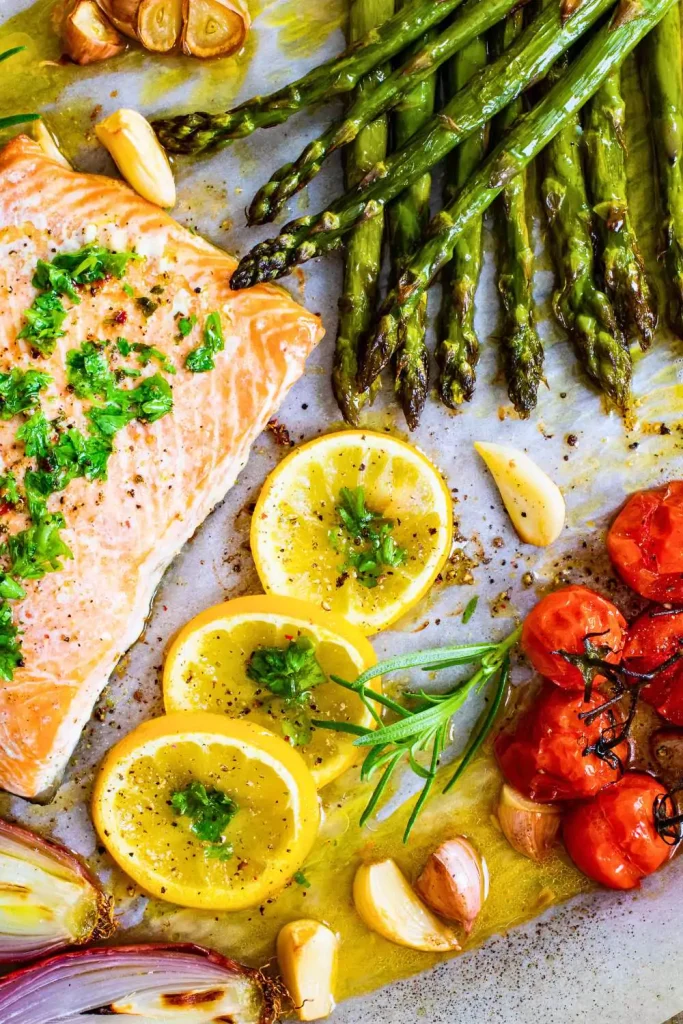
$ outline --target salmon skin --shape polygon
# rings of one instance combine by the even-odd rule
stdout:
[[[304,310],[282,288],[266,285],[239,292],[230,291],[229,280],[237,262],[114,179],[70,171],[46,155],[26,136],[17,136],[0,153],[0,371],[38,369],[54,378],[40,398],[46,416],[87,431],[85,411],[93,403],[79,400],[66,385],[66,353],[87,341],[125,339],[158,347],[174,365],[172,412],[152,424],[134,421],[117,434],[106,480],[74,479],[65,490],[49,497],[49,510],[62,512],[67,523],[62,535],[74,554],[61,570],[25,583],[26,598],[13,603],[14,619],[22,631],[23,663],[10,682],[0,682],[0,788],[30,799],[50,800],[96,701],[118,660],[141,633],[153,594],[167,565],[231,486],[247,460],[251,446],[301,373],[306,359],[323,334],[319,318]],[[128,264],[124,280],[110,279],[82,291],[80,305],[63,300],[69,311],[63,326],[66,332],[49,358],[35,357],[26,341],[17,338],[37,293],[31,282],[37,262],[94,242],[115,252],[134,251],[145,258]],[[202,324],[218,311],[226,347],[215,355],[215,370],[193,374],[183,366],[188,352],[202,342]],[[0,423],[2,472],[12,469],[20,482],[30,461],[15,438],[22,416]],[[27,525],[26,516],[6,509],[0,523],[11,533]],[[179,335],[178,315],[198,318],[188,337]],[[153,365],[141,371],[144,378],[159,369]]]

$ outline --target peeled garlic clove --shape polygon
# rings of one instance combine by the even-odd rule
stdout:
[[[444,918],[460,922],[468,934],[488,894],[488,873],[485,863],[469,841],[462,836],[442,843],[430,856],[416,883],[417,891],[431,909]]]
[[[166,53],[174,49],[179,40],[182,28],[182,16],[183,0],[142,0],[138,14],[137,30],[139,39],[143,46],[150,51]]]
[[[38,143],[45,154],[62,166],[72,170],[71,165],[59,148],[55,138],[42,120],[38,120],[33,123],[32,130],[33,139]]]
[[[356,910],[368,928],[396,944],[428,952],[443,952],[460,948],[456,937],[452,930],[431,913],[418,897],[397,865],[391,858],[380,862],[364,864],[359,867],[354,878],[353,894]]]
[[[503,832],[508,842],[516,851],[534,861],[540,861],[547,856],[555,843],[561,822],[561,811],[557,805],[535,803],[505,783],[499,797],[497,816]]]
[[[117,30],[106,18],[94,0],[80,0],[65,20],[63,34],[63,41],[67,55],[77,64],[86,65],[102,61],[119,54],[125,49],[125,42]]]
[[[159,206],[169,208],[175,204],[176,194],[174,179],[168,160],[149,123],[136,110],[120,109],[96,126],[95,131],[99,140],[110,153],[123,177],[142,197]]]
[[[183,53],[201,58],[226,56],[240,49],[244,42],[251,23],[249,13],[239,0],[185,0],[185,22],[182,39]]]
[[[141,0],[98,0],[99,5],[112,23],[119,31],[132,38],[137,39],[137,18]]]
[[[565,503],[559,488],[526,454],[510,446],[488,443],[476,442],[474,447],[484,460],[495,481],[507,511],[520,538],[527,543],[541,547],[548,546],[558,538],[563,528],[565,519]]]
[[[303,919],[288,923],[280,930],[277,940],[277,955],[281,974],[299,1018],[302,1021],[314,1021],[329,1016],[335,1005],[333,993],[337,964],[338,939],[329,928],[315,920]]]

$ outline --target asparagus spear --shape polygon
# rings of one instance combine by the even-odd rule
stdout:
[[[559,280],[559,285],[553,296],[553,308],[557,318],[572,340],[579,359],[589,376],[618,406],[625,407],[630,393],[631,358],[609,299],[596,285],[592,231],[592,215],[588,202],[580,149],[581,129],[578,116],[574,115],[553,138],[545,151],[543,163],[542,196],[549,224]],[[553,76],[562,75],[562,69],[554,69]]]
[[[657,321],[653,291],[647,278],[631,219],[627,197],[626,155],[623,134],[625,108],[621,92],[621,75],[617,69],[606,80],[586,108],[584,137],[586,141],[588,177],[592,202],[597,221],[606,289],[622,328],[628,336],[633,332],[639,335],[641,347],[645,350],[651,344]]]
[[[354,224],[378,214],[386,204],[442,159],[458,144],[516,98],[529,84],[545,74],[557,58],[582,36],[613,4],[613,0],[582,0],[581,5],[566,19],[562,8],[555,3],[540,12],[506,54],[486,67],[400,150],[376,166],[359,184],[321,213],[301,218],[285,226],[278,237],[261,242],[242,259],[231,280],[231,288],[238,289],[282,276],[292,267],[340,246],[344,235]]]
[[[637,17],[627,17],[629,0],[622,0],[614,18],[597,30],[567,71],[537,105],[521,119],[475,173],[451,204],[439,213],[430,224],[427,241],[413,256],[397,285],[390,291],[381,309],[377,327],[368,344],[360,376],[362,384],[369,385],[395,351],[397,331],[401,323],[410,316],[437,273],[450,259],[456,242],[471,220],[482,215],[509,182],[519,175],[562,129],[569,124],[583,105],[596,91],[612,69],[618,66],[677,0],[640,0]],[[612,388],[617,394],[624,390],[619,378],[620,363],[614,367]]]
[[[356,384],[359,345],[369,330],[375,310],[382,256],[384,217],[380,216],[355,227],[349,236],[345,263],[343,288],[339,303],[339,322],[332,371],[332,388],[346,422],[358,425],[361,408],[371,396],[371,389],[359,391]],[[388,143],[388,124],[386,116],[381,116],[366,126],[346,151],[345,168],[346,187],[352,188],[374,164],[386,155]],[[394,14],[394,0],[353,0],[349,16],[349,41],[352,45],[382,24]],[[387,73],[387,68],[375,68],[361,81],[357,89],[359,96],[372,91]]]
[[[195,154],[213,149],[231,140],[248,136],[256,130],[281,124],[305,107],[324,102],[352,92],[363,77],[376,67],[385,63],[446,18],[461,4],[464,0],[411,0],[413,1],[381,26],[372,28],[364,37],[350,44],[344,52],[313,69],[300,79],[269,95],[255,97],[229,111],[215,114],[196,112],[153,121],[152,125],[163,145],[171,152]]]
[[[497,238],[498,272],[497,281],[504,317],[501,345],[510,399],[518,412],[525,418],[536,405],[539,384],[543,377],[544,350],[535,325],[534,306],[532,290],[534,259],[529,237],[526,197],[526,173],[523,172],[509,182],[493,206]],[[523,12],[517,11],[510,16],[502,30],[495,33],[491,45],[495,53],[503,53],[519,34],[523,23]],[[521,97],[499,115],[494,125],[494,134],[497,141],[503,140],[524,111]]]
[[[416,428],[427,397],[429,378],[429,357],[426,345],[427,299],[425,295],[413,315],[401,329],[399,336],[399,346],[395,361],[395,389],[411,431]],[[431,188],[431,176],[428,172],[412,184],[389,208],[389,222],[392,258],[395,277],[399,277],[406,259],[418,244],[429,219],[429,207]],[[395,146],[400,147],[432,116],[436,94],[436,75],[432,74],[405,96],[395,108],[393,122]]]
[[[458,11],[451,25],[438,35],[432,34],[383,82],[375,89],[358,97],[341,119],[332,123],[325,132],[306,147],[296,161],[281,167],[259,191],[252,202],[247,214],[249,223],[260,224],[272,221],[288,200],[316,176],[327,158],[339,148],[353,140],[365,124],[395,106],[418,84],[432,80],[434,72],[457,51],[494,25],[510,11],[521,0],[487,0],[483,4],[478,0],[468,0],[462,10]]]
[[[660,200],[663,210],[663,230],[665,245],[665,265],[672,292],[667,310],[670,326],[677,335],[683,338],[683,92],[681,66],[681,40],[680,9],[677,3],[655,29],[645,45],[643,65],[645,73],[659,177]]]
[[[475,369],[479,354],[479,344],[474,325],[474,300],[482,266],[483,222],[480,218],[473,220],[456,244],[453,258],[444,269],[442,301],[436,356],[440,369],[438,388],[442,401],[451,408],[456,408],[462,401],[471,399],[475,383]],[[451,201],[484,157],[487,143],[488,129],[485,123],[448,156],[446,171],[445,200]],[[455,96],[487,63],[487,49],[484,37],[479,37],[452,58],[446,71],[446,88],[449,96]]]

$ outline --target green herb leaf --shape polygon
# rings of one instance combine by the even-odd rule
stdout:
[[[128,283],[124,283],[122,287],[125,294],[130,298],[134,298],[135,294],[134,289]]]
[[[120,354],[124,356],[128,356],[132,350],[132,344],[124,338],[120,337],[116,339],[116,345],[118,350]]]
[[[190,334],[197,322],[197,317],[194,313],[189,316],[182,316],[177,320],[178,331],[181,338],[185,338]]]
[[[193,350],[187,355],[185,365],[192,372],[207,372],[215,367],[213,356],[224,349],[224,340],[220,318],[218,312],[213,312],[207,316],[204,327],[203,344]]]
[[[109,397],[115,391],[115,378],[110,368],[102,344],[86,341],[76,350],[70,350],[66,355],[67,371],[67,382],[73,389],[75,394],[81,398]]]
[[[148,365],[150,361],[155,360],[164,372],[174,375],[176,374],[176,368],[168,359],[164,353],[156,347],[142,343],[133,343],[132,350],[138,354],[138,361],[144,368]]]
[[[30,457],[44,458],[48,453],[52,428],[40,409],[21,425],[16,434],[17,440],[23,442],[26,455]]]
[[[407,550],[398,547],[391,534],[395,523],[366,507],[364,487],[352,489],[342,487],[336,508],[341,524],[337,529],[330,531],[329,540],[334,550],[345,555],[345,562],[339,567],[343,575],[353,568],[357,581],[369,589],[376,587],[387,570],[402,565],[407,557]]]
[[[134,300],[136,304],[146,318],[150,318],[159,307],[159,303],[147,297],[139,297]]]
[[[22,499],[14,473],[10,470],[5,474],[0,476],[0,502],[4,505],[14,509],[22,503]]]
[[[39,352],[44,355],[50,355],[54,350],[57,339],[65,335],[62,325],[67,313],[58,295],[52,292],[47,292],[36,297],[32,305],[24,314],[26,323],[19,333],[17,337],[26,340]]]
[[[63,566],[61,558],[73,558],[72,552],[62,538],[60,532],[65,526],[62,515],[48,513],[37,523],[9,537],[7,541],[0,549],[0,553],[9,557],[9,574],[22,579],[41,579],[49,572],[61,570]]]
[[[17,414],[28,410],[37,405],[40,392],[45,389],[52,379],[50,375],[34,370],[24,371],[18,368],[14,368],[8,373],[0,373],[0,419],[8,420]]]
[[[468,624],[478,605],[479,598],[476,594],[467,604],[463,613],[462,620],[463,624]]]
[[[190,830],[199,839],[212,845],[206,852],[206,856],[227,859],[233,854],[232,846],[226,841],[224,833],[238,809],[237,804],[227,794],[216,788],[207,789],[202,783],[194,780],[182,790],[175,791],[171,797],[171,805],[177,814],[191,819]]]
[[[120,279],[125,274],[128,264],[132,261],[139,261],[144,258],[132,252],[116,252],[105,248],[93,242],[73,252],[65,252],[57,254],[50,263],[52,267],[66,272],[74,285],[84,285],[112,277]]]
[[[247,677],[267,689],[274,695],[282,698],[287,701],[299,701],[308,697],[312,688],[326,681],[326,676],[317,660],[313,642],[307,638],[301,637],[289,642],[286,647],[258,647],[252,651],[247,667]]]
[[[6,681],[11,681],[14,676],[14,670],[23,665],[23,661],[18,629],[13,622],[13,614],[11,606],[4,599],[0,604],[0,678]]]
[[[310,888],[310,883],[303,872],[304,871],[299,870],[293,875],[293,879],[299,886]]]

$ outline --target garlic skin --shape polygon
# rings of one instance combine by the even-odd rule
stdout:
[[[99,140],[110,153],[123,177],[142,197],[159,206],[169,208],[175,204],[176,198],[175,184],[169,162],[148,121],[135,110],[120,109],[95,126],[95,131]]]
[[[108,21],[95,0],[79,0],[65,20],[63,31],[63,41],[66,52],[72,61],[80,65],[88,65],[106,60],[123,52],[126,47],[126,42],[113,25]]]
[[[119,31],[132,38],[137,40],[137,18],[141,0],[98,0],[99,5],[108,18]]]
[[[44,153],[53,160],[69,170],[73,169],[71,165],[59,148],[57,141],[45,124],[41,119],[33,123],[32,130],[32,135],[34,139],[40,146]]]
[[[337,937],[328,927],[313,919],[302,919],[289,922],[280,930],[277,940],[277,954],[281,975],[290,995],[300,1021],[313,1021],[328,1017],[334,1008],[335,1004],[333,993],[337,967],[338,947]]]
[[[441,917],[461,923],[468,935],[488,895],[489,882],[488,873],[484,860],[465,837],[461,836],[442,843],[429,857],[416,883],[416,890],[428,906]]]
[[[531,801],[508,784],[504,784],[501,789],[498,803],[497,816],[503,832],[510,846],[525,857],[537,862],[547,857],[555,844],[561,823],[561,810],[557,804],[542,804]]]
[[[380,862],[363,864],[359,867],[354,878],[353,895],[356,910],[368,928],[396,944],[427,952],[443,952],[460,949],[455,933],[434,915],[417,896],[394,860],[388,859]]]
[[[525,453],[511,446],[489,443],[475,442],[474,447],[486,464],[493,477],[514,527],[522,541],[540,547],[550,546],[559,536],[564,526],[566,509],[564,500],[558,486]]]

